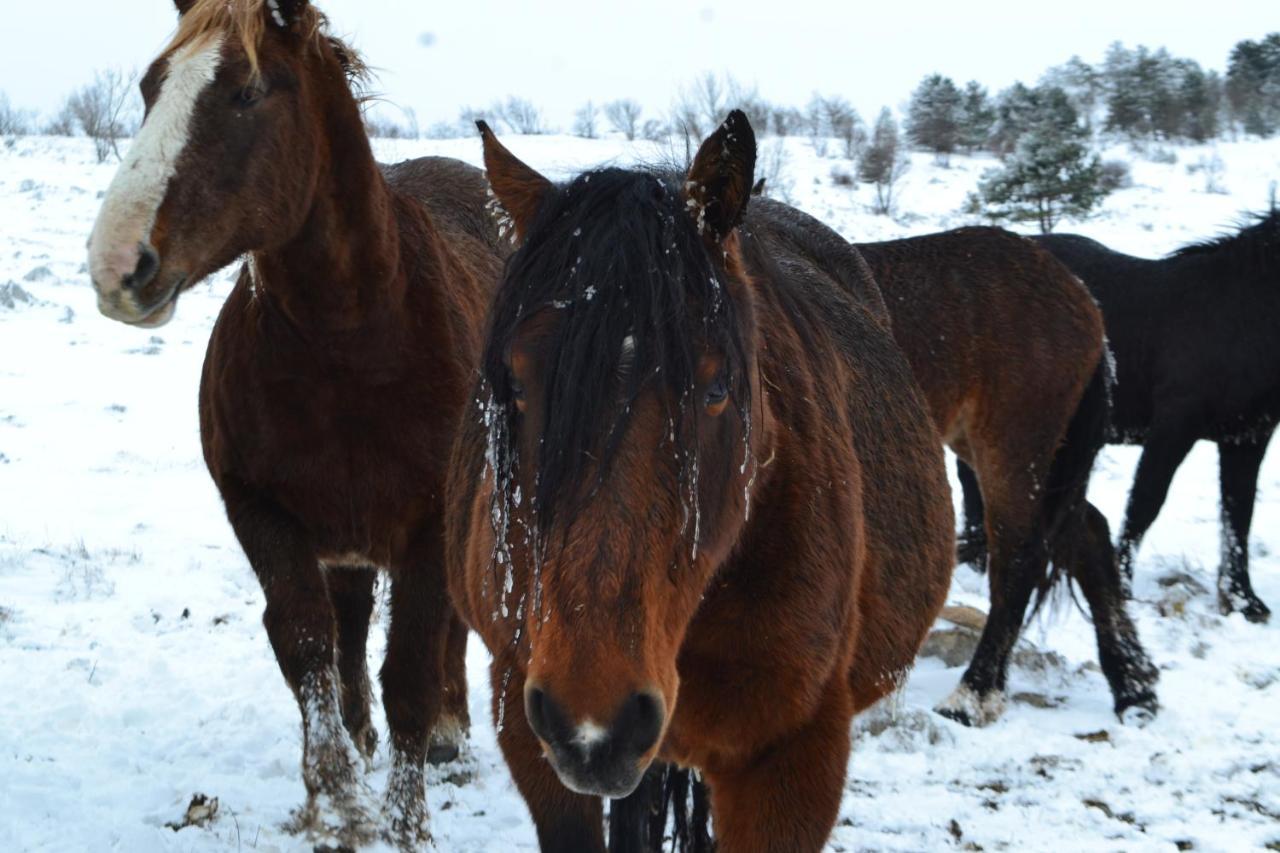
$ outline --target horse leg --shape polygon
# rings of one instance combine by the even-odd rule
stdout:
[[[467,627],[451,607],[443,664],[444,679],[443,686],[443,702],[440,716],[430,735],[427,758],[431,764],[442,764],[457,760],[464,750],[469,735],[470,721],[467,690],[466,663]]]
[[[363,784],[357,772],[358,754],[343,725],[339,695],[340,679],[335,666],[335,618],[320,567],[307,535],[299,523],[273,501],[256,494],[236,494],[224,488],[228,518],[263,588],[266,604],[263,621],[279,665],[299,704],[303,723],[302,775],[307,792],[307,804],[296,816],[295,826],[298,831],[317,831],[335,836],[343,845],[354,846],[372,840],[374,825]],[[335,816],[341,825],[330,824]]]
[[[574,793],[562,784],[544,755],[524,713],[524,676],[509,659],[495,657],[490,667],[492,694],[492,713],[499,744],[516,786],[525,801],[534,822],[542,853],[601,853],[605,850],[602,801],[598,798]]]
[[[390,591],[390,618],[386,656],[380,674],[392,750],[392,765],[383,804],[393,841],[406,849],[430,842],[425,794],[425,760],[430,734],[440,714],[443,692],[443,661],[452,610],[446,595],[441,534],[434,524],[420,534],[403,565],[392,567]]]
[[[991,549],[989,572],[991,607],[974,656],[955,691],[934,709],[940,714],[968,726],[984,726],[996,721],[1004,709],[1004,693],[1010,654],[1018,638],[1032,594],[1045,575],[1048,557],[1042,526],[1036,523],[1027,534],[1014,534],[998,525],[989,525]]]
[[[371,692],[367,666],[366,645],[370,620],[374,604],[374,587],[377,575],[372,567],[339,567],[327,570],[325,576],[329,597],[336,617],[338,670],[341,681],[342,719],[357,748],[368,764],[376,751],[378,736],[370,717]]]
[[[851,747],[849,732],[852,708],[847,688],[835,681],[829,685],[816,715],[804,727],[768,747],[764,754],[741,769],[705,773],[711,794],[713,823],[720,853],[738,853],[742,851],[822,851],[839,814]]]
[[[1157,516],[1166,498],[1173,476],[1195,442],[1195,433],[1179,420],[1156,420],[1163,426],[1152,429],[1146,440],[1129,497],[1123,529],[1118,548],[1118,558],[1127,595],[1131,589],[1133,578],[1133,563],[1142,539]]]
[[[1057,534],[1054,549],[1054,561],[1060,567],[1066,568],[1079,585],[1089,606],[1095,628],[1101,667],[1113,693],[1115,713],[1125,722],[1142,725],[1154,718],[1159,706],[1154,688],[1160,674],[1148,658],[1138,638],[1136,629],[1125,608],[1125,600],[1108,523],[1099,510],[1086,501]]]
[[[1239,612],[1250,622],[1266,623],[1270,615],[1269,609],[1253,591],[1249,575],[1249,536],[1256,495],[1258,472],[1271,436],[1269,430],[1266,435],[1248,442],[1236,443],[1219,442],[1222,525],[1222,553],[1218,584],[1219,606],[1222,613]]]
[[[985,571],[988,552],[985,528],[983,523],[984,513],[984,505],[977,477],[972,468],[957,456],[956,463],[957,476],[962,488],[964,517],[962,523],[962,530],[957,542],[957,563],[970,564],[979,571]]]

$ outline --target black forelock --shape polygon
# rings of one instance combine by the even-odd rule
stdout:
[[[555,320],[547,324],[544,419],[533,506],[541,535],[549,531],[557,514],[577,508],[565,504],[585,499],[594,488],[583,481],[594,470],[598,484],[606,475],[631,416],[632,404],[648,383],[664,383],[675,403],[669,413],[673,450],[681,466],[682,490],[687,487],[696,439],[695,372],[704,347],[723,354],[732,401],[745,418],[750,409],[745,355],[735,307],[727,292],[723,258],[714,257],[688,214],[677,177],[653,172],[609,168],[583,174],[549,192],[526,235],[524,244],[509,260],[495,300],[483,362],[484,378],[493,396],[496,417],[506,422],[491,439],[499,491],[510,488],[515,449],[516,412],[506,360],[508,348],[521,324],[540,312],[555,311]],[[622,365],[624,340],[633,338],[634,351]]]

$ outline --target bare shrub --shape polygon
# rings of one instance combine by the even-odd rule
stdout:
[[[1110,192],[1131,187],[1133,184],[1130,165],[1126,161],[1111,159],[1101,163],[1100,185]]]
[[[399,121],[382,113],[368,112],[364,115],[364,122],[368,136],[372,138],[389,139],[419,139],[421,135],[415,112],[410,108],[403,108],[404,121]]]
[[[1225,194],[1226,191],[1222,182],[1226,169],[1225,163],[1215,150],[1208,156],[1203,155],[1194,163],[1188,164],[1187,169],[1188,174],[1201,174],[1204,182],[1204,192],[1211,194]]]
[[[598,135],[597,131],[600,112],[599,108],[595,106],[590,100],[576,112],[573,128],[574,135],[588,139],[595,139]]]
[[[98,162],[103,163],[112,153],[120,160],[119,140],[130,135],[134,130],[136,71],[126,72],[117,68],[95,71],[94,80],[73,94],[67,102],[67,108],[82,131],[93,140]]]
[[[614,130],[623,134],[628,141],[634,141],[642,129],[640,121],[642,109],[639,103],[631,99],[620,99],[609,102],[604,108],[605,116]]]
[[[0,136],[23,136],[32,132],[33,122],[32,114],[27,111],[16,109],[10,103],[7,95],[0,90]]]
[[[510,95],[505,102],[495,102],[490,109],[491,113],[506,125],[511,133],[523,135],[537,135],[545,133],[546,129],[541,112],[530,100]]]
[[[794,203],[793,193],[794,181],[790,174],[790,158],[786,148],[785,139],[777,138],[765,142],[760,148],[756,166],[756,175],[763,183],[763,194],[790,204]]]

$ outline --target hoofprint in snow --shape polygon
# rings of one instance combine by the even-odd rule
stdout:
[[[114,166],[94,166],[88,142],[33,138],[0,147],[0,760],[0,850],[303,850],[308,845],[280,828],[303,800],[298,713],[261,629],[262,594],[229,529],[200,457],[195,388],[213,318],[230,286],[230,270],[190,292],[172,324],[151,332],[128,328],[99,317],[85,267],[85,243]],[[1216,614],[1214,580],[1219,550],[1216,453],[1202,443],[1185,462],[1139,557],[1134,613],[1143,639],[1161,670],[1162,715],[1145,729],[1122,727],[1112,717],[1110,693],[1096,665],[1093,629],[1069,600],[1031,625],[1012,672],[1007,712],[987,729],[965,729],[931,712],[955,687],[962,669],[923,657],[895,700],[862,717],[832,850],[1004,849],[1227,850],[1280,844],[1280,619],[1261,627]],[[1280,175],[1280,143],[1219,144],[1227,194],[1208,194],[1188,166],[1211,154],[1208,148],[1176,149],[1179,164],[1134,161],[1134,186],[1114,194],[1093,221],[1065,225],[1127,252],[1151,256],[1218,232],[1243,211],[1264,205],[1269,182]],[[874,240],[940,230],[967,222],[957,211],[990,159],[957,157],[947,170],[920,154],[904,182],[899,221],[867,214],[869,190],[834,186],[831,173],[853,171],[848,161],[818,157],[806,140],[765,140],[762,162],[787,160],[770,187],[856,240]],[[534,830],[498,751],[488,719],[487,658],[475,640],[469,651],[474,754],[469,764],[431,770],[432,830],[442,851],[535,850]],[[1275,608],[1280,592],[1280,457],[1275,452],[1263,467],[1254,530],[1253,576],[1258,592]],[[661,158],[661,149],[559,137],[519,139],[521,156],[553,176],[598,163]],[[1111,448],[1102,455],[1090,495],[1118,529],[1138,450]],[[478,140],[380,143],[383,160],[441,153],[478,162]],[[952,602],[986,610],[985,578],[961,568],[952,587]],[[196,792],[219,800],[212,820],[176,830]],[[370,783],[380,791],[390,767],[379,751]],[[370,655],[381,659],[381,636],[374,636]]]

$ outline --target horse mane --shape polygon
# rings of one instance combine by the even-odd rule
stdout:
[[[244,50],[254,76],[260,73],[259,54],[267,26],[267,0],[198,0],[181,17],[175,34],[161,55],[167,57],[185,48],[198,49],[219,35],[237,38]],[[295,26],[304,39],[318,52],[326,42],[336,54],[354,91],[360,90],[372,75],[358,52],[344,41],[330,34],[328,17],[309,3],[301,9]]]
[[[521,248],[511,256],[492,309],[490,330],[482,362],[483,377],[491,395],[490,446],[497,483],[495,503],[510,499],[515,449],[510,439],[517,418],[505,357],[510,341],[523,321],[549,309],[561,315],[542,341],[549,355],[543,433],[533,507],[540,536],[548,533],[558,513],[577,510],[568,502],[585,500],[606,475],[628,425],[635,400],[649,382],[665,382],[678,402],[668,413],[668,437],[680,469],[680,487],[687,512],[693,512],[696,499],[696,372],[703,344],[723,352],[731,400],[747,425],[751,393],[737,312],[726,290],[723,259],[708,251],[685,207],[679,177],[656,171],[606,168],[586,173],[548,192]],[[583,481],[590,466],[598,473],[591,488]]]
[[[1234,231],[1206,240],[1186,245],[1172,252],[1168,257],[1174,259],[1222,254],[1237,271],[1249,277],[1260,277],[1280,271],[1280,209],[1273,208],[1265,213],[1246,214],[1236,225]]]

